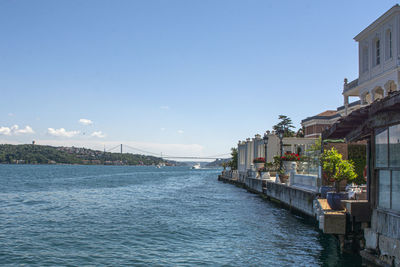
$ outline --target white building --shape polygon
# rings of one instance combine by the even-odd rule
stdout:
[[[238,141],[238,169],[239,173],[244,173],[251,169],[252,164],[254,159],[260,157],[265,157],[265,150],[264,141],[260,134],[256,134],[254,138],[248,138],[244,141]],[[285,137],[282,141],[283,145],[282,149],[284,154],[286,152],[294,153],[301,152],[305,152],[310,146],[315,144],[316,138],[305,138],[289,137]],[[266,134],[268,137],[267,151],[267,155],[266,162],[273,162],[273,158],[278,155],[280,155],[280,141],[274,131],[267,131]]]
[[[400,78],[399,69],[400,71],[400,6],[397,4],[390,9],[371,24],[357,35],[353,39],[358,42],[359,50],[359,78],[349,83],[345,80],[343,91],[345,111],[345,115],[350,113],[349,97],[358,97],[361,101],[361,105],[366,105],[371,103],[376,100],[388,95],[392,91],[397,91]]]

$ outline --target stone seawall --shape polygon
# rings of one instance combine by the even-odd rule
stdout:
[[[291,209],[295,209],[309,216],[314,217],[314,200],[317,196],[317,192],[310,191],[303,189],[291,187],[285,184],[281,184],[272,182],[267,182],[266,188],[265,188],[263,193],[268,197],[277,200],[286,205]]]
[[[245,188],[249,191],[253,193],[262,194],[264,197],[273,199],[280,202],[286,206],[290,209],[294,209],[299,212],[305,215],[309,216],[314,217],[314,206],[313,201],[317,196],[317,192],[309,191],[304,189],[292,187],[286,185],[259,179],[246,177],[243,182],[236,180],[231,179],[221,175],[217,178],[221,181],[237,185],[237,186]]]
[[[265,185],[265,180],[263,180],[255,178],[245,178],[245,185],[248,190],[253,192],[256,193],[263,193],[263,181]]]
[[[279,203],[284,207],[295,213],[311,218],[314,222],[318,222],[319,227],[324,233],[334,235],[337,239],[341,251],[345,251],[349,253],[358,253],[365,247],[364,234],[365,229],[366,250],[361,253],[366,260],[369,256],[375,264],[385,266],[381,264],[383,261],[367,253],[368,249],[375,249],[379,247],[381,254],[386,262],[393,261],[400,267],[400,264],[396,260],[400,254],[398,239],[394,239],[390,236],[398,237],[399,234],[398,227],[393,229],[378,227],[378,225],[400,225],[400,220],[393,221],[393,218],[380,218],[375,214],[377,220],[373,220],[371,227],[375,230],[371,231],[368,227],[370,221],[369,210],[369,203],[365,200],[349,200],[345,201],[346,209],[337,211],[331,209],[326,199],[321,199],[318,192],[312,183],[307,188],[304,183],[291,185],[275,182],[272,180],[265,180],[243,176],[233,179],[228,176],[220,175],[218,179],[224,182],[234,184],[271,201]],[[385,234],[376,234],[376,229],[378,230]],[[380,223],[375,223],[380,220],[385,220]],[[387,221],[393,222],[388,224]]]

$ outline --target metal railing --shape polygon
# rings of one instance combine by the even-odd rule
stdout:
[[[319,154],[321,153],[317,152],[313,151],[314,152],[306,152],[306,154],[303,158],[304,160],[299,162],[297,166],[297,172],[298,174],[311,175],[318,175],[319,165]]]

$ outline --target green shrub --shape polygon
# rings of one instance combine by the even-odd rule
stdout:
[[[367,163],[366,160],[366,146],[361,144],[350,144],[352,145],[348,145],[348,157],[354,164],[355,171],[357,175],[353,182],[357,184],[365,184],[364,174],[364,170]]]
[[[339,182],[343,180],[352,181],[356,179],[357,175],[355,172],[354,166],[352,161],[342,159],[342,156],[334,147],[330,150],[325,150],[323,154],[321,155],[320,159],[320,163],[324,172],[330,180],[334,180],[337,187],[337,192],[339,187]]]

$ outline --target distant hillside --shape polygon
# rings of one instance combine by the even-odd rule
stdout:
[[[75,164],[116,165],[155,165],[160,163],[164,163],[167,165],[174,165],[175,162],[165,161],[161,158],[150,156],[126,153],[125,154],[105,152],[83,148],[69,147],[58,147],[35,145],[0,145],[0,163],[17,164]]]
[[[228,162],[232,159],[218,159],[205,165],[205,167],[209,168],[222,167],[222,165],[224,162]]]

